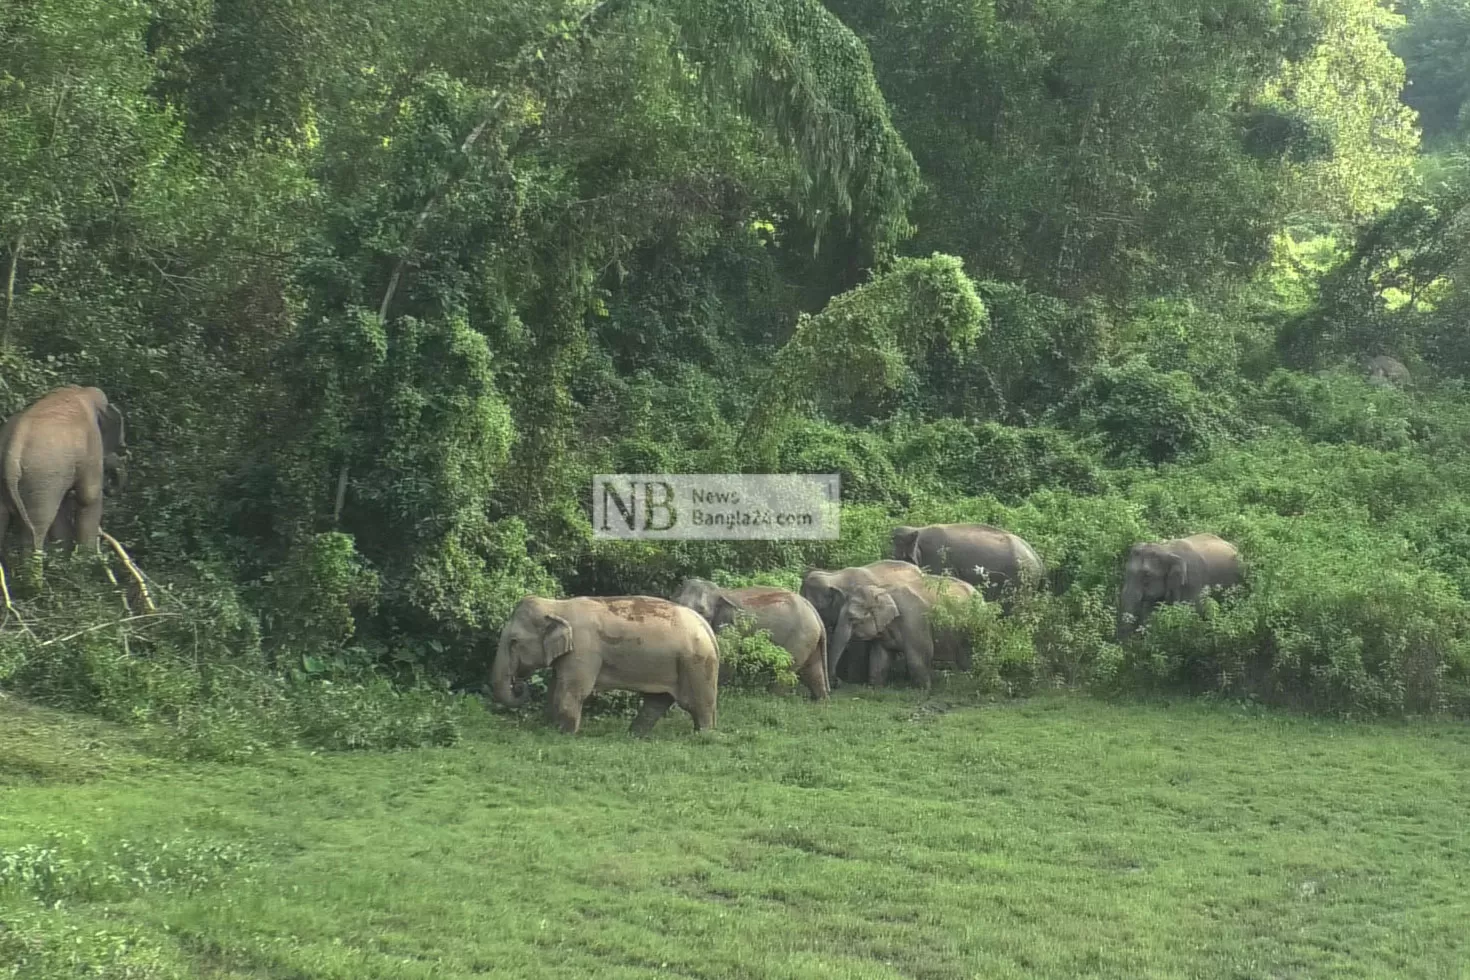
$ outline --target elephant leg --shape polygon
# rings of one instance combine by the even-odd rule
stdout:
[[[103,506],[103,499],[99,490],[92,499],[83,501],[80,491],[77,496],[75,512],[75,530],[74,539],[75,545],[94,553],[97,549],[98,535]]]
[[[931,671],[922,654],[914,649],[905,649],[905,660],[911,681],[927,694],[931,687]]]
[[[707,700],[701,697],[693,703],[680,702],[680,706],[691,714],[696,732],[715,730],[717,713],[715,698],[712,696]]]
[[[675,704],[675,696],[665,693],[644,694],[639,712],[630,726],[630,732],[635,736],[642,737],[647,735],[654,726]]]
[[[584,690],[582,685],[572,682],[569,671],[565,678],[559,669],[549,695],[552,714],[558,726],[565,734],[576,734],[579,730],[583,704],[587,696],[591,693],[590,689]]]
[[[825,700],[829,695],[826,672],[826,666],[821,656],[812,656],[798,673],[800,679],[809,692],[811,699],[816,700]]]
[[[873,686],[882,686],[886,683],[891,659],[889,651],[880,644],[874,644],[869,650],[868,677],[868,683]]]
[[[829,674],[829,685],[835,680],[850,683],[865,683],[869,673],[872,644],[868,641],[853,640],[849,643],[840,663],[837,664],[836,677]]]

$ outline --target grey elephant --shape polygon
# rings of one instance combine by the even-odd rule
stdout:
[[[815,701],[825,699],[829,693],[827,674],[827,631],[818,613],[808,600],[786,589],[759,586],[733,589],[725,589],[705,579],[691,577],[684,580],[673,601],[698,613],[716,630],[732,622],[742,613],[754,620],[754,628],[768,630],[772,642],[791,653],[793,669]],[[721,685],[728,681],[728,669],[722,664],[720,672]]]
[[[958,666],[968,671],[970,664],[968,645],[956,631],[934,627],[931,621],[931,613],[941,596],[948,595],[964,599],[973,597],[977,591],[967,583],[953,577],[933,577],[918,588],[904,584],[892,586],[862,585],[854,590],[843,606],[832,647],[833,664],[839,664],[853,638],[870,643],[867,681],[876,687],[885,684],[892,659],[896,656],[904,660],[911,680],[925,691],[929,690],[935,665]]]
[[[629,596],[556,599],[528,596],[519,601],[501,632],[491,678],[494,699],[511,708],[524,704],[525,692],[516,690],[518,679],[546,667],[554,668],[555,677],[548,694],[548,712],[564,733],[578,732],[584,702],[593,691],[618,689],[643,693],[642,708],[630,727],[633,735],[645,735],[675,703],[690,713],[697,731],[713,730],[717,721],[718,649],[712,627],[694,611],[660,597]]]
[[[12,515],[19,518],[23,553],[34,555],[46,539],[69,494],[73,501],[66,515],[65,537],[84,548],[94,549],[102,514],[106,456],[119,454],[125,447],[125,422],[122,413],[98,388],[69,386],[50,392],[0,425],[0,540],[4,539]]]
[[[1404,386],[1410,382],[1410,373],[1403,363],[1389,355],[1378,355],[1368,359],[1366,363],[1367,379],[1370,384],[1381,386]]]
[[[48,542],[60,545],[64,551],[71,551],[76,545],[76,530],[77,508],[75,491],[71,491],[65,496],[48,533]],[[103,498],[114,498],[125,492],[128,484],[128,474],[125,461],[115,452],[104,456],[104,481]]]
[[[1133,545],[1127,556],[1118,614],[1117,639],[1126,640],[1145,621],[1158,603],[1199,602],[1208,588],[1227,588],[1239,584],[1242,575],[1238,550],[1230,543],[1211,533],[1203,533],[1158,543],[1141,543]]]
[[[836,687],[840,676],[835,669],[835,660],[831,655],[834,638],[832,634],[836,628],[841,610],[851,592],[861,585],[877,585],[884,586],[904,584],[922,588],[924,575],[914,564],[905,561],[883,560],[863,566],[853,566],[834,571],[810,570],[803,579],[800,593],[817,611],[828,631],[828,676],[829,686]],[[855,640],[849,645],[846,661],[851,667],[846,680],[864,681],[868,677],[869,641]]]
[[[898,526],[892,534],[892,559],[909,562],[932,574],[950,573],[983,589],[987,601],[999,600],[1008,586],[1033,587],[1040,584],[1045,575],[1045,566],[1032,547],[1019,536],[986,524],[935,524],[921,527]]]

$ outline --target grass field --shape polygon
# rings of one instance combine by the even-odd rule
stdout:
[[[1352,725],[1195,704],[1115,705],[1068,696],[986,707],[892,690],[815,706],[796,699],[722,697],[719,734],[694,737],[686,714],[673,712],[646,743],[629,740],[622,720],[595,720],[575,739],[491,716],[459,747],[394,754],[276,755],[246,766],[187,766],[159,759],[106,726],[0,700],[0,976],[75,977],[89,964],[106,977],[394,978],[519,977],[877,978],[1042,977],[1470,977],[1470,730],[1462,725]]]

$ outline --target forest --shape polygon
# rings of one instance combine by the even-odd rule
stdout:
[[[60,384],[97,385],[126,415],[130,482],[102,519],[146,577],[157,613],[140,615],[136,586],[112,559],[47,559],[44,585],[14,574],[0,635],[0,688],[28,701],[154,728],[185,757],[232,759],[281,743],[340,749],[449,744],[487,686],[498,633],[522,595],[672,594],[686,576],[795,588],[804,571],[883,559],[893,525],[980,520],[1023,535],[1047,563],[1047,587],[1008,616],[979,616],[973,684],[1002,699],[1057,688],[1123,694],[1180,693],[1351,717],[1470,713],[1470,6],[1465,0],[388,0],[13,0],[0,9],[0,411],[9,416]],[[840,473],[842,539],[814,542],[631,542],[594,539],[588,508],[593,473]],[[1112,634],[1124,554],[1135,541],[1215,532],[1241,548],[1247,582],[1200,614],[1167,608],[1125,644]],[[1408,379],[1377,384],[1364,365],[1383,354],[1406,365]]]

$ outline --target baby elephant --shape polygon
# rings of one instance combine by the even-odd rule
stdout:
[[[947,595],[965,599],[973,597],[977,591],[966,582],[947,576],[927,577],[919,589],[907,585],[885,586],[863,585],[854,590],[841,611],[832,650],[833,670],[840,661],[850,639],[871,642],[869,657],[869,683],[877,687],[885,684],[892,659],[895,655],[903,658],[913,681],[926,692],[930,689],[932,670],[936,663],[954,665],[969,670],[970,652],[964,638],[953,630],[933,628],[929,616],[941,597]]]
[[[1203,533],[1159,543],[1139,543],[1130,548],[1126,563],[1117,624],[1117,639],[1121,642],[1145,621],[1157,603],[1198,602],[1205,590],[1213,587],[1226,588],[1239,584],[1241,569],[1237,548],[1212,533]]]
[[[564,733],[579,731],[583,702],[593,691],[617,689],[643,693],[642,708],[630,727],[633,735],[645,735],[675,703],[690,713],[697,731],[715,728],[718,678],[718,652],[712,628],[697,613],[667,600],[650,596],[578,597],[560,600],[529,596],[520,600],[502,631],[492,672],[492,693],[497,702],[513,708],[525,703],[525,691],[515,691],[518,679],[550,665],[556,676],[550,688],[548,710]]]
[[[742,613],[753,619],[755,629],[768,631],[773,643],[791,653],[793,669],[814,700],[827,699],[829,692],[826,663],[827,653],[826,628],[816,610],[806,599],[788,590],[762,586],[734,589],[724,589],[704,579],[691,577],[684,580],[673,601],[698,613],[716,630],[734,621]],[[728,680],[728,669],[722,664],[719,677],[722,684]]]

